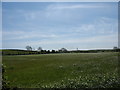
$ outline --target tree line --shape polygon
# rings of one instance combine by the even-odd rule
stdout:
[[[68,51],[66,48],[62,48],[58,50],[43,50],[42,47],[38,47],[37,50],[35,50],[30,46],[26,46],[26,48],[25,46],[26,50],[12,49],[1,50],[3,51],[1,52],[0,53],[3,53],[0,55],[24,55],[39,54],[44,54],[59,53],[92,53],[107,52],[120,52],[120,48],[114,47],[112,48],[114,49],[106,49],[92,50],[78,50],[78,48],[75,50]]]
[[[58,50],[50,50],[52,51],[48,50],[43,50],[42,47],[38,47],[37,50],[32,50],[34,49],[30,46],[26,46],[26,50],[29,51],[34,51],[43,52],[52,53],[61,52],[65,52],[69,51],[65,48],[62,48]]]
[[[6,49],[2,50],[2,55],[25,55],[38,54],[44,54],[57,53],[67,53],[68,52],[67,49],[63,48],[62,48],[58,50],[43,50],[42,47],[38,47],[38,48],[39,49],[35,50],[30,46],[26,46],[26,50],[12,49]]]

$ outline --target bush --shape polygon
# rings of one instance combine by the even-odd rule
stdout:
[[[10,89],[9,88],[9,81],[7,81],[7,76],[5,76],[6,69],[5,71],[6,66],[2,64],[2,90]]]

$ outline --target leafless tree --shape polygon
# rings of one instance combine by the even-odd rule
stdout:
[[[30,46],[26,46],[26,48],[28,51],[32,51],[32,47]]]

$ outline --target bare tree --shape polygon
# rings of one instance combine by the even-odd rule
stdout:
[[[66,48],[62,48],[58,51],[61,52],[67,52],[67,49]]]
[[[30,46],[26,46],[26,48],[28,51],[32,51],[32,47]]]
[[[38,51],[42,51],[42,47],[38,47]]]

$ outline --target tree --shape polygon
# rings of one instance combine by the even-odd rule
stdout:
[[[118,47],[114,46],[116,47],[113,47],[114,50],[118,49]]]
[[[33,51],[35,51],[35,48],[32,48]]]
[[[38,47],[38,51],[42,51],[42,47]]]
[[[47,53],[50,53],[50,50],[48,50]]]
[[[115,52],[119,52],[120,51],[119,47],[115,47],[117,46],[113,47],[113,49]]]
[[[55,53],[55,50],[52,50],[52,53]]]
[[[61,52],[67,52],[67,49],[63,48],[62,48],[58,51]]]
[[[32,51],[32,47],[30,46],[26,46],[26,48],[28,51]]]

